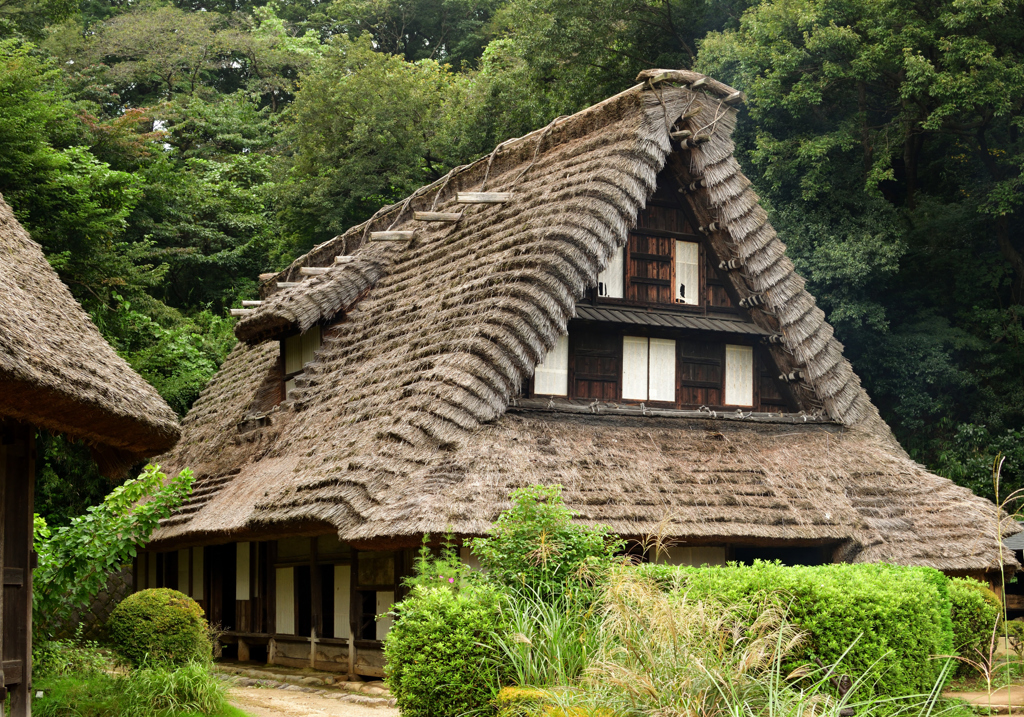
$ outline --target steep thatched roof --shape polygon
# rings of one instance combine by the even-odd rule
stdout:
[[[16,220],[10,208],[0,196],[0,416],[12,417],[89,442],[105,473],[115,473],[141,459],[167,450],[176,442],[180,431],[176,415],[157,393],[117,355],[44,258],[43,252]]]
[[[923,470],[904,455],[862,388],[733,157],[734,90],[694,72],[652,71],[641,76],[645,83],[530,135],[502,144],[488,157],[456,171],[309,253],[264,286],[265,302],[236,327],[241,341],[185,421],[185,437],[170,462],[197,468],[202,476],[194,502],[170,519],[155,537],[163,543],[316,524],[335,527],[343,540],[370,540],[446,529],[478,534],[505,504],[508,489],[527,482],[567,483],[569,502],[588,519],[601,520],[624,532],[645,533],[669,520],[673,534],[704,538],[848,541],[848,554],[956,569],[990,569],[997,561],[995,538],[987,539],[978,521],[995,507]],[[744,333],[780,333],[783,342],[769,347],[782,371],[801,370],[800,404],[815,417],[805,423],[739,424],[710,418],[687,420],[692,412],[629,416],[610,406],[600,418],[558,412],[509,415],[509,402],[577,312],[575,304],[626,237],[667,163],[689,190],[688,198],[720,259],[739,259],[743,267],[728,277],[740,298],[760,293],[764,303],[743,326]],[[290,401],[263,416],[256,397],[280,361],[277,337],[343,316],[324,333],[324,344]],[[460,211],[458,191],[512,192],[505,204],[469,206],[455,224],[415,222],[413,211]],[[412,243],[366,241],[373,230],[416,231]],[[709,139],[691,148],[672,144],[673,127]],[[706,431],[729,436],[723,444],[706,438]],[[307,278],[304,267],[327,269]],[[298,284],[278,290],[275,281]]]

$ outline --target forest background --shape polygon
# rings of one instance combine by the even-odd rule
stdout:
[[[0,0],[0,191],[115,348],[183,415],[234,343],[228,309],[256,296],[258,273],[283,268],[290,260],[455,167],[487,153],[500,141],[528,132],[629,87],[638,71],[652,67],[697,69],[747,92],[736,136],[739,160],[876,404],[914,459],[991,498],[991,465],[997,453],[1006,456],[1003,494],[1024,484],[1024,142],[1024,2],[1018,0],[437,0]],[[43,435],[37,509],[53,525],[63,524],[110,491],[81,446]]]

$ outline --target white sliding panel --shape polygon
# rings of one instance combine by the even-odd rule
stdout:
[[[699,304],[699,246],[696,242],[675,241],[675,300],[679,303],[695,305]]]
[[[302,344],[301,365],[304,366],[314,360],[316,351],[321,347],[321,327],[318,325],[312,327],[301,336],[302,340]]]
[[[676,341],[669,339],[651,338],[649,342],[649,400],[673,402],[676,400]]]
[[[351,592],[351,565],[335,565],[334,570],[334,595],[333,599],[334,611],[334,638],[349,638],[351,634],[350,627]]]
[[[394,591],[378,591],[376,594],[376,614],[380,615],[388,611],[394,603]],[[385,639],[394,622],[392,617],[389,615],[380,618],[376,623],[376,639],[381,641]]]
[[[276,568],[276,634],[295,634],[295,611],[294,568]]]
[[[534,379],[534,392],[538,394],[562,396],[566,396],[568,392],[568,338],[566,334],[558,337],[555,346],[550,350],[542,363],[536,367]]]
[[[246,542],[241,542],[236,544],[236,575],[235,600],[246,600],[250,599],[250,543]]]
[[[189,561],[190,551],[187,549],[182,549],[177,552],[177,571],[178,591],[184,594],[191,596],[189,588]]]
[[[731,345],[726,345],[725,360],[725,405],[753,406],[753,348],[749,346]]]
[[[623,336],[622,381],[622,399],[648,400],[648,338],[642,337]]]
[[[200,547],[192,548],[192,581],[193,593],[191,597],[196,600],[202,600],[204,595],[204,548]]]
[[[598,278],[598,296],[613,298],[624,298],[624,283],[625,245],[617,248],[610,258],[604,271],[600,272]]]

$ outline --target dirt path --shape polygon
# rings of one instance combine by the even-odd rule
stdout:
[[[240,687],[232,687],[228,694],[230,702],[254,717],[400,717],[397,709],[386,707],[373,707],[354,703],[320,695],[287,690]]]
[[[1014,685],[994,690],[991,696],[982,691],[974,692],[948,692],[943,695],[945,697],[963,700],[974,707],[987,709],[991,707],[993,713],[998,714],[1012,713],[1017,714],[1024,712],[1024,687]]]

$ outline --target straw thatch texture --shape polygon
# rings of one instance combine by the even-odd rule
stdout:
[[[966,542],[961,554],[935,561],[948,569],[988,569],[997,559],[976,522],[992,506],[909,462],[867,398],[743,178],[731,157],[735,111],[714,94],[664,84],[638,87],[497,149],[491,157],[459,170],[310,252],[264,287],[265,303],[237,324],[242,342],[186,418],[186,439],[168,461],[197,469],[199,498],[165,523],[154,538],[162,545],[320,524],[335,528],[343,540],[371,540],[454,528],[457,533],[481,533],[506,503],[509,488],[532,482],[567,483],[569,505],[628,534],[646,533],[668,518],[674,535],[739,540],[845,540],[849,555],[880,546],[888,560],[930,563],[920,536]],[[712,137],[696,149],[675,151],[707,186],[692,193],[694,209],[723,223],[746,271],[729,274],[739,294],[767,293],[769,311],[752,313],[760,328],[785,335],[780,363],[799,366],[808,376],[806,390],[831,420],[854,429],[841,436],[817,426],[745,428],[728,436],[717,422],[654,417],[556,418],[505,415],[511,399],[575,314],[575,301],[595,280],[656,188],[656,178],[673,152],[669,129],[686,112],[694,132]],[[340,320],[324,331],[322,347],[288,401],[253,423],[262,383],[279,360],[276,333],[302,330],[325,319]],[[889,485],[894,513],[876,517],[849,499],[862,479],[867,486]],[[513,192],[506,204],[465,206],[455,202],[459,191]],[[464,212],[455,224],[415,222],[413,211]],[[929,487],[920,508],[900,500],[898,489],[913,481]],[[413,242],[367,242],[371,230],[416,231]],[[301,267],[331,267],[327,273],[303,280]],[[276,291],[276,281],[302,281],[302,286]],[[901,524],[891,545],[881,527]],[[702,76],[684,72],[675,78],[690,82]],[[732,89],[708,82],[715,93]],[[355,259],[335,266],[342,253]]]
[[[178,418],[160,396],[114,352],[44,258],[43,252],[16,220],[9,206],[0,198],[0,414],[90,442],[101,466],[107,473],[116,473],[143,458],[171,448],[179,436]]]

